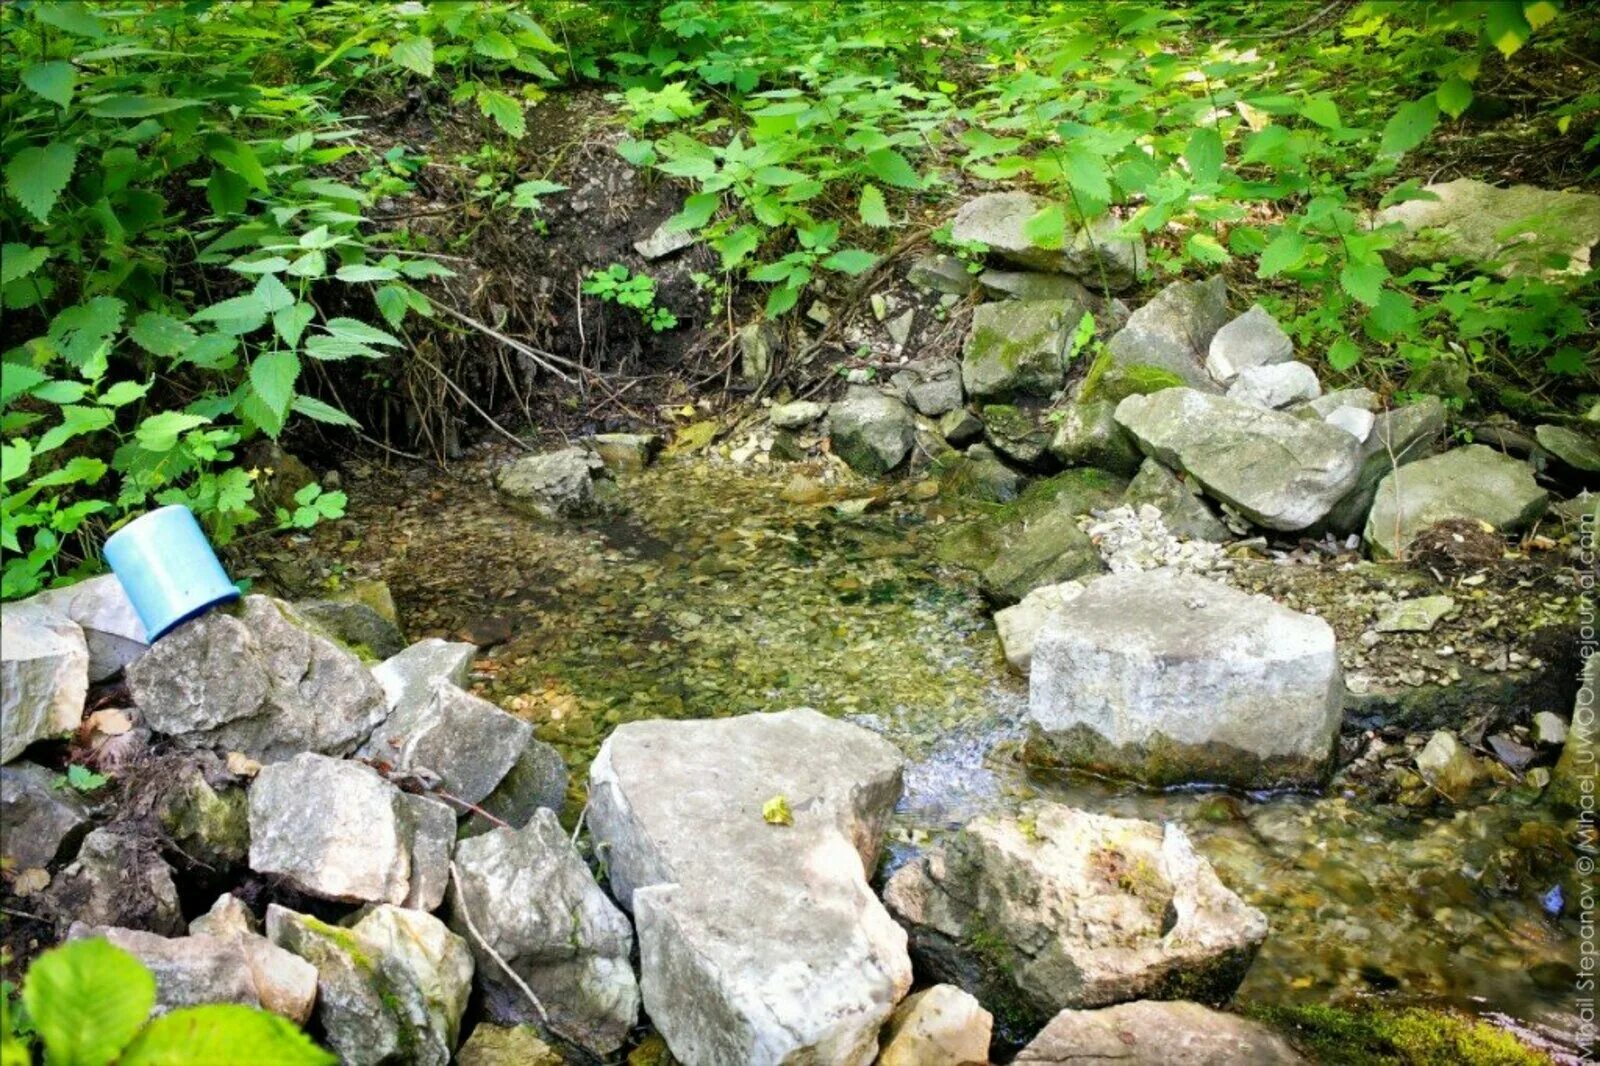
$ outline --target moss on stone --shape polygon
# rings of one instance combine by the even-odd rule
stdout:
[[[1087,371],[1079,393],[1080,402],[1106,401],[1114,404],[1131,395],[1144,395],[1168,388],[1184,386],[1188,383],[1179,375],[1162,367],[1145,364],[1118,364],[1108,350],[1103,349]]]
[[[1349,1066],[1544,1066],[1551,1061],[1545,1054],[1525,1047],[1513,1035],[1489,1024],[1444,1011],[1418,1008],[1399,1010],[1371,1007],[1356,1010],[1320,1005],[1251,1005],[1244,1013],[1278,1029],[1317,1062]]]

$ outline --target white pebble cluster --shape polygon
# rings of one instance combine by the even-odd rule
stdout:
[[[1097,512],[1080,520],[1080,525],[1095,543],[1103,559],[1113,574],[1170,567],[1188,572],[1199,573],[1229,568],[1229,562],[1220,545],[1201,540],[1182,541],[1168,530],[1160,512],[1156,507],[1147,504],[1136,509],[1127,505]]]

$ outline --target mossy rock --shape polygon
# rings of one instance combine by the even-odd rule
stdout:
[[[1420,1008],[1394,1010],[1373,1006],[1354,1010],[1322,1005],[1252,1005],[1244,1013],[1279,1030],[1314,1061],[1339,1066],[1546,1066],[1552,1061],[1544,1054],[1524,1046],[1513,1035],[1486,1022],[1443,1011]]]
[[[1079,393],[1079,401],[1083,403],[1103,401],[1115,404],[1131,395],[1146,395],[1169,388],[1186,386],[1188,382],[1178,374],[1162,367],[1145,364],[1118,364],[1109,351],[1103,349],[1091,365],[1085,377]]]

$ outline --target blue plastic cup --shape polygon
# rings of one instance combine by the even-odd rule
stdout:
[[[152,643],[175,627],[223,603],[236,599],[241,595],[223,569],[193,513],[184,505],[170,505],[142,515],[112,535],[104,544],[104,555],[145,627]]]

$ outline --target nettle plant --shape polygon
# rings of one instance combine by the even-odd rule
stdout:
[[[351,428],[356,420],[316,395],[323,363],[387,358],[405,347],[396,332],[408,315],[432,313],[414,283],[451,274],[428,256],[385,247],[363,215],[382,180],[340,181],[346,156],[368,154],[331,106],[340,92],[368,77],[413,80],[448,64],[458,100],[470,98],[503,132],[523,135],[523,107],[542,90],[525,80],[514,96],[500,77],[556,78],[535,54],[556,49],[538,25],[510,4],[173,4],[108,8],[71,2],[17,0],[0,12],[4,183],[0,291],[12,343],[0,356],[0,548],[6,553],[0,596],[14,598],[93,569],[104,533],[150,506],[180,502],[194,509],[220,543],[257,518],[254,471],[241,465],[239,447],[255,437],[277,438],[294,418]],[[338,510],[332,495],[300,502],[282,523],[299,529]],[[372,306],[388,328],[333,309]]]
[[[608,268],[591,271],[581,285],[583,293],[595,296],[607,303],[614,303],[637,311],[642,321],[656,333],[676,327],[678,321],[670,309],[656,304],[656,280],[646,274],[634,275],[625,265],[613,263]]]

